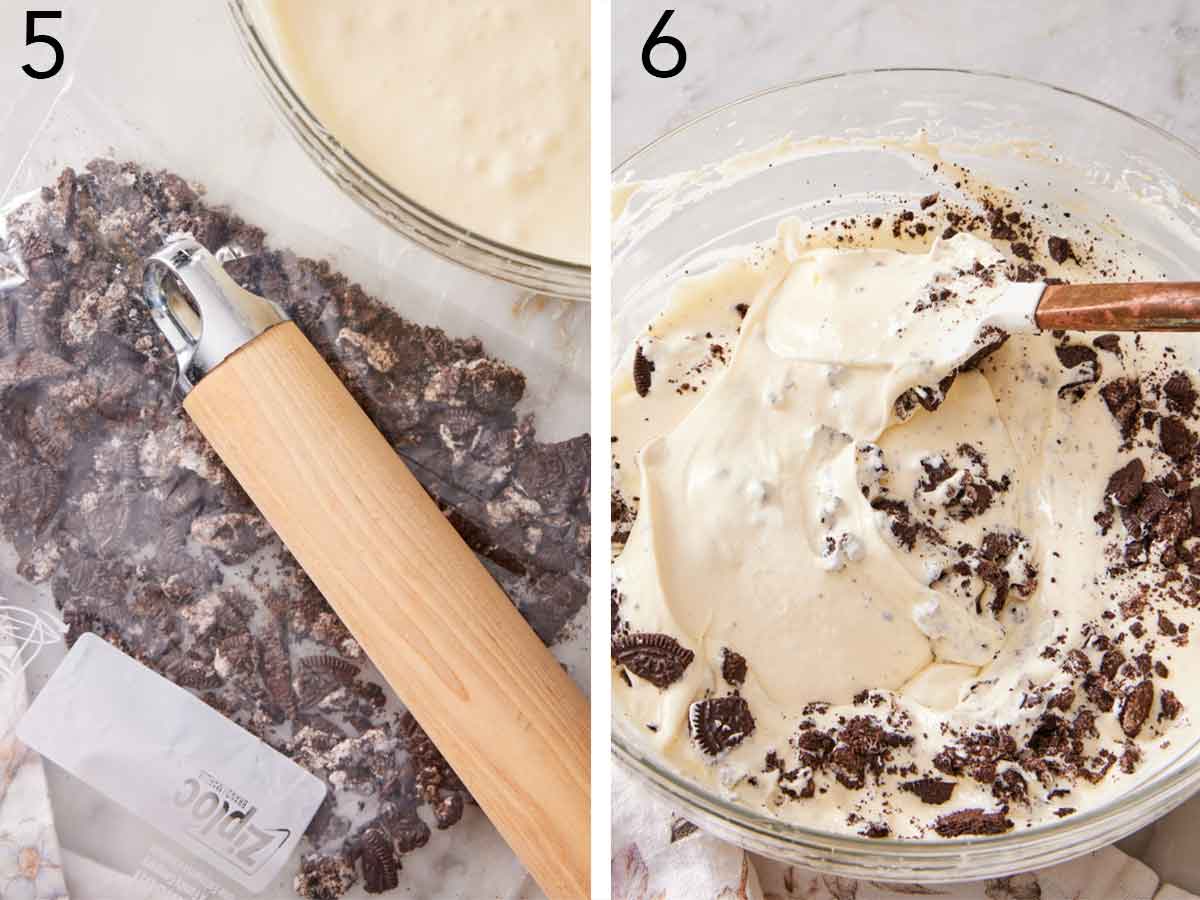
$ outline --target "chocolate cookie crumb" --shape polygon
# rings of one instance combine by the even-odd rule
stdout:
[[[709,756],[716,756],[740,744],[743,740],[754,732],[755,723],[746,700],[738,696],[729,696],[698,701],[691,705],[688,718],[690,734],[700,749]]]
[[[1047,240],[1047,247],[1049,255],[1056,263],[1061,264],[1074,256],[1073,248],[1068,240],[1060,236],[1050,236]]]
[[[744,683],[747,672],[747,662],[743,656],[727,648],[722,648],[722,676],[727,683],[735,687],[739,687]]]
[[[1154,690],[1152,681],[1147,679],[1140,682],[1127,692],[1123,699],[1120,710],[1120,723],[1123,731],[1129,738],[1136,738],[1148,716],[1154,700]]]
[[[922,802],[932,805],[940,805],[945,803],[950,799],[957,782],[939,780],[934,778],[924,778],[916,780],[900,783],[900,789],[915,794]]]
[[[362,861],[364,877],[364,888],[367,893],[376,894],[397,888],[399,882],[398,873],[401,867],[395,855],[391,840],[378,828],[371,828],[365,834],[362,841]]]
[[[636,348],[633,366],[633,375],[635,388],[639,396],[646,397],[650,391],[654,369],[654,363],[645,356],[640,343]]]
[[[659,633],[634,633],[616,636],[611,642],[611,656],[616,663],[641,678],[664,690],[681,678],[694,657],[693,651],[683,647],[678,641],[668,635]]]
[[[1119,425],[1121,436],[1127,442],[1131,440],[1141,426],[1141,394],[1140,385],[1137,380],[1122,377],[1110,381],[1101,388],[1100,393],[1110,413]]]
[[[1174,720],[1182,710],[1183,705],[1178,699],[1174,692],[1168,689],[1162,689],[1160,692],[1160,707],[1159,720]]]
[[[300,869],[293,881],[293,888],[298,896],[310,900],[337,900],[350,890],[357,881],[357,876],[353,863],[343,856],[327,856],[311,853],[305,855],[301,860]]]
[[[992,795],[1003,803],[1016,802],[1025,802],[1028,798],[1028,786],[1024,777],[1016,769],[1008,769],[996,777],[992,784]]]
[[[1013,828],[1013,822],[1007,818],[1005,809],[989,813],[979,808],[971,808],[943,815],[937,818],[933,825],[935,832],[941,837],[950,838],[968,835],[991,835],[1004,833]]]
[[[1120,507],[1128,507],[1141,496],[1145,474],[1145,467],[1141,459],[1135,458],[1110,476],[1105,492],[1106,496],[1111,496]]]
[[[1160,421],[1160,440],[1163,451],[1177,463],[1181,463],[1187,460],[1192,454],[1195,448],[1197,439],[1195,435],[1179,417],[1166,417]]]
[[[671,824],[670,843],[673,844],[700,831],[697,826],[691,822],[681,817],[674,817]]]
[[[1176,372],[1165,383],[1163,389],[1168,408],[1172,411],[1184,416],[1190,417],[1194,414],[1196,403],[1196,392],[1188,375],[1182,372]]]
[[[1064,344],[1056,347],[1055,352],[1061,364],[1067,368],[1074,368],[1086,363],[1096,363],[1097,357],[1096,351],[1086,345],[1078,344]]]

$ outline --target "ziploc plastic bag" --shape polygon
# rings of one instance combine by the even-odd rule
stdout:
[[[233,29],[216,6],[113,4],[92,20],[78,2],[65,7],[67,68],[41,108],[13,107],[4,133],[33,137],[1,151],[8,186],[0,216],[5,251],[0,267],[0,591],[11,603],[62,615],[70,642],[93,633],[193,694],[322,780],[329,792],[300,850],[263,897],[334,896],[362,896],[366,862],[379,869],[381,833],[401,870],[398,891],[416,896],[514,896],[536,890],[464,789],[183,413],[175,387],[175,362],[140,302],[141,261],[175,231],[192,231],[245,287],[282,304],[347,385],[534,627],[585,683],[589,503],[585,309],[538,301],[427,255],[376,223],[328,184],[277,124],[237,54]],[[149,824],[55,766],[48,766],[51,798],[73,898],[110,897],[89,862],[72,871],[73,858],[102,864],[105,882],[134,889],[147,867],[181,871],[178,896],[202,896],[206,863],[167,845]],[[63,658],[64,645],[44,652],[30,671],[35,689]],[[138,34],[138,55],[114,50],[131,33]],[[531,413],[556,440],[539,437]]]

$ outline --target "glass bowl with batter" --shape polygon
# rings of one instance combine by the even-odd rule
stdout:
[[[619,385],[630,359],[629,349],[664,305],[668,289],[680,276],[713,272],[727,257],[725,250],[771,239],[781,221],[794,217],[805,223],[888,220],[901,208],[922,212],[922,198],[953,193],[947,171],[963,165],[977,179],[1052,212],[1073,235],[1098,235],[1098,246],[1120,246],[1142,278],[1200,281],[1200,154],[1179,140],[1115,108],[1061,89],[997,75],[943,70],[891,70],[849,73],[781,87],[715,110],[651,144],[620,165],[615,173],[613,369]],[[655,737],[627,712],[639,707],[615,697],[612,748],[616,759],[685,816],[725,839],[772,857],[847,877],[932,883],[1002,876],[1059,862],[1111,843],[1162,815],[1200,789],[1200,740],[1182,730],[1171,748],[1137,768],[1110,797],[1067,815],[992,835],[911,838],[873,837],[781,818],[688,775],[654,744]],[[1200,369],[1200,339],[1180,335],[1173,345],[1183,369]],[[614,666],[614,691],[621,691],[620,666]],[[941,173],[931,172],[930,160],[942,160]]]
[[[499,150],[461,161],[464,177],[445,179],[441,189],[426,190],[422,173],[411,177],[423,183],[420,191],[386,178],[379,147],[364,146],[361,133],[340,141],[333,115],[351,116],[357,129],[371,122],[369,111],[339,110],[324,99],[325,116],[318,116],[312,90],[306,92],[268,0],[229,0],[229,9],[249,60],[294,137],[327,176],[355,201],[399,233],[443,257],[506,282],[549,296],[586,300],[590,295],[590,266],[588,262],[586,160],[587,133],[586,102],[581,113],[563,110],[549,130],[519,127],[515,135],[529,141],[541,140],[558,153],[563,142],[582,140],[584,151],[571,150],[565,190],[551,190],[554,184]],[[499,178],[518,188],[540,191],[538,202],[547,208],[530,207],[517,227],[492,229],[476,215]],[[417,94],[444,126],[441,132],[422,127],[416,112],[409,147],[421,148],[452,135],[452,115],[470,115],[470,110],[453,110],[443,96]],[[572,45],[547,49],[555,58],[562,57],[574,76],[586,79],[587,41],[580,50]],[[339,5],[311,8],[326,16],[343,14]],[[486,34],[501,32],[499,23],[480,23]],[[314,83],[328,83],[328,74],[313,69]],[[297,30],[295,40],[309,45],[313,36]],[[438,80],[431,75],[428,83],[432,92]],[[463,72],[475,63],[462,59]],[[528,228],[541,229],[541,234],[527,234]],[[477,203],[470,194],[480,187]],[[434,40],[432,33],[425,36],[426,44]],[[350,73],[349,61],[341,69]],[[536,107],[526,112],[540,115]]]

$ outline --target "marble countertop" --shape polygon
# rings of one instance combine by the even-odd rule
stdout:
[[[671,79],[652,78],[641,66],[641,49],[665,6],[624,0],[613,0],[613,161],[619,162],[645,144],[703,112],[756,91],[788,82],[855,69],[905,66],[962,68],[1009,73],[1055,84],[1101,99],[1142,117],[1195,144],[1200,144],[1200,7],[1191,0],[1161,0],[1140,4],[1119,0],[1010,0],[1003,2],[924,0],[850,0],[838,3],[755,0],[684,0],[678,4],[666,32],[681,39],[689,52],[685,70]]]
[[[613,0],[613,161],[617,164],[646,143],[714,107],[779,84],[847,70],[903,66],[964,68],[1008,73],[1056,84],[1101,99],[1146,119],[1200,146],[1200,5],[1188,0],[1160,0],[1140,5],[1121,0],[1066,0],[1052,4],[1031,0],[994,3],[929,0],[772,3],[764,0],[686,0],[677,4],[666,33],[682,39],[689,56],[684,72],[670,79],[653,78],[642,67],[640,50],[665,7],[626,0]],[[1150,866],[1163,881],[1200,894],[1200,860],[1190,851],[1200,833],[1200,796],[1119,844],[1121,848]],[[779,872],[762,872],[766,884]]]

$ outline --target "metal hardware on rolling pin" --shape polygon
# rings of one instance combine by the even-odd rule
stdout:
[[[156,325],[168,340],[177,357],[182,391],[186,395],[204,375],[213,370],[231,354],[273,326],[291,320],[277,304],[241,288],[226,272],[220,261],[189,235],[172,235],[162,250],[147,260],[143,282],[145,299]]]

